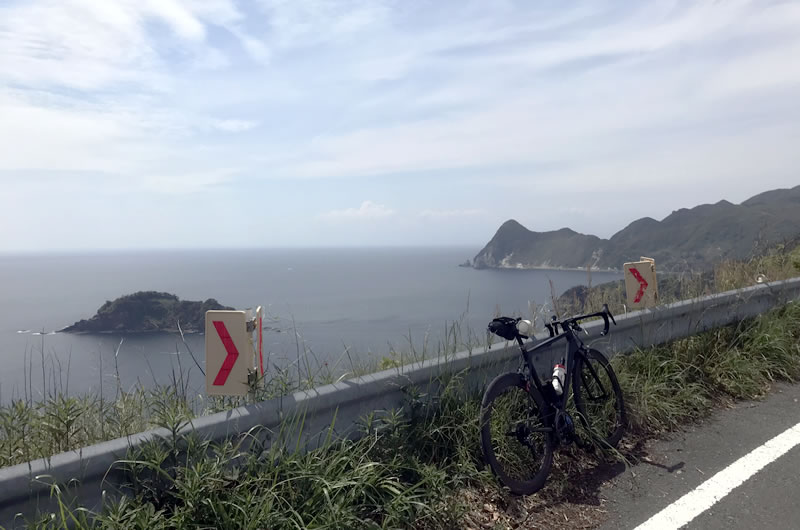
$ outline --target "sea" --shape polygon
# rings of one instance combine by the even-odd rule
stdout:
[[[534,311],[544,312],[552,294],[589,281],[586,271],[538,270],[480,270],[457,266],[478,253],[478,248],[450,247],[446,248],[358,248],[153,251],[40,254],[0,254],[0,402],[23,398],[44,399],[55,391],[68,394],[113,393],[119,388],[165,384],[180,376],[193,392],[204,393],[204,337],[201,333],[186,335],[186,345],[178,333],[130,334],[72,334],[58,331],[80,319],[89,319],[104,302],[135,291],[150,290],[173,293],[185,300],[217,299],[222,304],[241,309],[264,306],[268,315],[263,354],[270,370],[315,370],[323,366],[327,373],[345,373],[359,366],[375,365],[392,351],[422,350],[425,344],[429,353],[455,323],[463,335],[484,336],[487,323],[496,315],[529,315]],[[620,278],[618,273],[592,272],[591,281],[595,284]]]

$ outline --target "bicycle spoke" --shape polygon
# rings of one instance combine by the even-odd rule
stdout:
[[[614,390],[608,365],[601,362],[595,357],[587,355],[581,364],[580,371],[582,409],[584,424],[601,440],[619,439],[618,431],[622,424],[622,404],[618,400]]]
[[[586,379],[586,373],[582,371],[581,376],[584,386],[587,390],[587,397],[593,401],[597,401],[608,398],[608,394],[606,391],[604,386],[591,362],[587,360],[584,364],[592,376],[593,380],[600,389],[602,394],[601,396],[596,396],[591,393],[592,387]]]
[[[512,387],[495,399],[492,405],[492,415],[489,429],[502,436],[492,436],[492,445],[496,458],[506,474],[516,480],[526,480],[537,473],[541,465],[540,459],[544,453],[547,434],[551,430],[542,425],[530,396],[522,388]]]
[[[502,483],[517,494],[531,494],[542,488],[552,465],[554,447],[560,442],[581,441],[580,436],[576,430],[576,422],[589,432],[590,439],[603,441],[606,446],[616,446],[622,435],[625,423],[625,412],[621,389],[608,361],[602,353],[587,346],[578,338],[577,333],[583,330],[579,321],[599,317],[604,320],[603,336],[609,332],[609,322],[617,323],[605,303],[601,311],[560,320],[555,315],[547,325],[551,339],[527,349],[523,341],[530,335],[531,323],[518,318],[498,317],[490,322],[488,330],[504,339],[517,342],[524,359],[531,352],[564,338],[569,342],[570,353],[578,345],[577,362],[573,363],[570,355],[568,379],[562,382],[571,392],[565,392],[559,399],[549,384],[542,389],[538,383],[533,387],[530,377],[537,377],[534,369],[528,374],[523,371],[501,374],[492,381],[484,394],[481,411],[481,449],[485,460]]]

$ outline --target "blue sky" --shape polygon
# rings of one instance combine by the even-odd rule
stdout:
[[[800,184],[800,2],[765,1],[685,2],[382,1],[84,0],[0,0],[0,251],[143,248],[399,245],[483,245],[505,219],[515,218],[535,231],[567,227],[606,238],[640,216],[662,218],[678,208],[724,199],[737,202],[761,191]]]

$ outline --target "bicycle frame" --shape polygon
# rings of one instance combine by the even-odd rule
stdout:
[[[585,345],[573,330],[567,327],[563,332],[545,340],[530,349],[526,349],[522,339],[517,336],[517,341],[526,365],[529,371],[530,377],[533,381],[534,387],[549,407],[553,407],[558,411],[565,411],[571,385],[572,376],[580,351]],[[565,339],[567,343],[565,350],[565,374],[562,393],[557,403],[552,403],[546,397],[551,394],[544,389],[547,382],[543,384],[535,367],[532,360],[532,353],[544,349],[557,342]]]
[[[548,417],[554,412],[552,419],[546,421],[553,424],[546,429],[560,433],[565,426],[568,432],[573,429],[574,422],[566,410],[570,392],[577,364],[586,348],[577,333],[584,330],[578,323],[589,318],[601,317],[605,323],[600,335],[605,336],[609,331],[609,321],[617,324],[605,303],[602,311],[573,317],[559,321],[554,316],[550,323],[545,324],[551,336],[528,350],[525,346],[522,338],[528,338],[517,331],[517,325],[520,320],[501,317],[491,321],[488,330],[508,340],[514,337],[518,343],[524,362],[528,369],[529,374],[525,388],[528,393],[536,392],[544,404],[544,412]],[[557,394],[547,380],[543,383],[532,359],[532,353],[548,347],[561,340],[567,340],[564,358],[565,372],[561,395]],[[599,384],[598,376],[591,364],[587,363],[590,373]],[[581,373],[582,379],[586,385],[585,376]],[[559,335],[559,325],[562,331]]]
[[[488,331],[508,341],[517,341],[522,358],[518,372],[500,374],[491,382],[484,393],[481,406],[481,448],[486,461],[502,483],[518,494],[528,494],[538,491],[543,486],[551,467],[553,450],[559,445],[573,445],[593,451],[597,440],[614,447],[620,440],[625,419],[621,391],[611,367],[603,354],[587,346],[578,334],[584,330],[579,321],[601,317],[604,324],[599,335],[604,336],[609,333],[609,321],[617,324],[605,304],[600,312],[572,317],[559,321],[555,316],[545,326],[550,332],[550,337],[528,347],[523,340],[529,338],[530,322],[526,321],[523,326],[520,318],[496,317],[489,323]],[[549,377],[541,377],[533,361],[534,354],[550,347],[558,348],[557,342],[566,341],[562,362],[565,366],[562,392],[558,394]],[[611,434],[597,431],[587,417],[586,404],[606,399],[610,395],[606,388],[615,396],[615,421]],[[537,457],[537,466],[523,471],[533,473],[522,476],[509,472],[507,465],[518,466],[518,458],[503,458],[508,453],[506,445],[497,445],[499,437],[510,437]],[[492,416],[496,400],[515,389],[519,391],[509,399],[522,399],[523,403],[511,401],[513,407],[522,406],[526,411],[514,408],[511,415],[501,413],[500,421],[511,420],[511,424],[493,426]],[[571,391],[575,399],[575,411],[566,411]],[[601,381],[599,375],[604,370],[609,375],[610,387]],[[585,429],[579,432],[576,424],[579,419]],[[601,369],[592,366],[592,361],[597,361]],[[589,432],[589,439],[584,438],[584,431]],[[511,449],[510,454],[520,456]]]

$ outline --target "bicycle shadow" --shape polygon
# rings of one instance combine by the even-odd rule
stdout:
[[[558,472],[552,488],[546,488],[542,492],[549,502],[569,503],[577,505],[600,506],[603,502],[600,494],[602,487],[638,465],[647,465],[657,467],[669,473],[673,473],[685,467],[685,462],[681,461],[668,465],[653,461],[646,446],[647,440],[642,439],[635,442],[632,446],[619,450],[612,460],[602,455],[593,454],[589,455],[574,449],[561,452],[565,458],[573,461],[560,463]],[[631,479],[636,481],[636,474],[631,471]],[[541,506],[538,510],[534,507],[534,511],[542,511]]]

